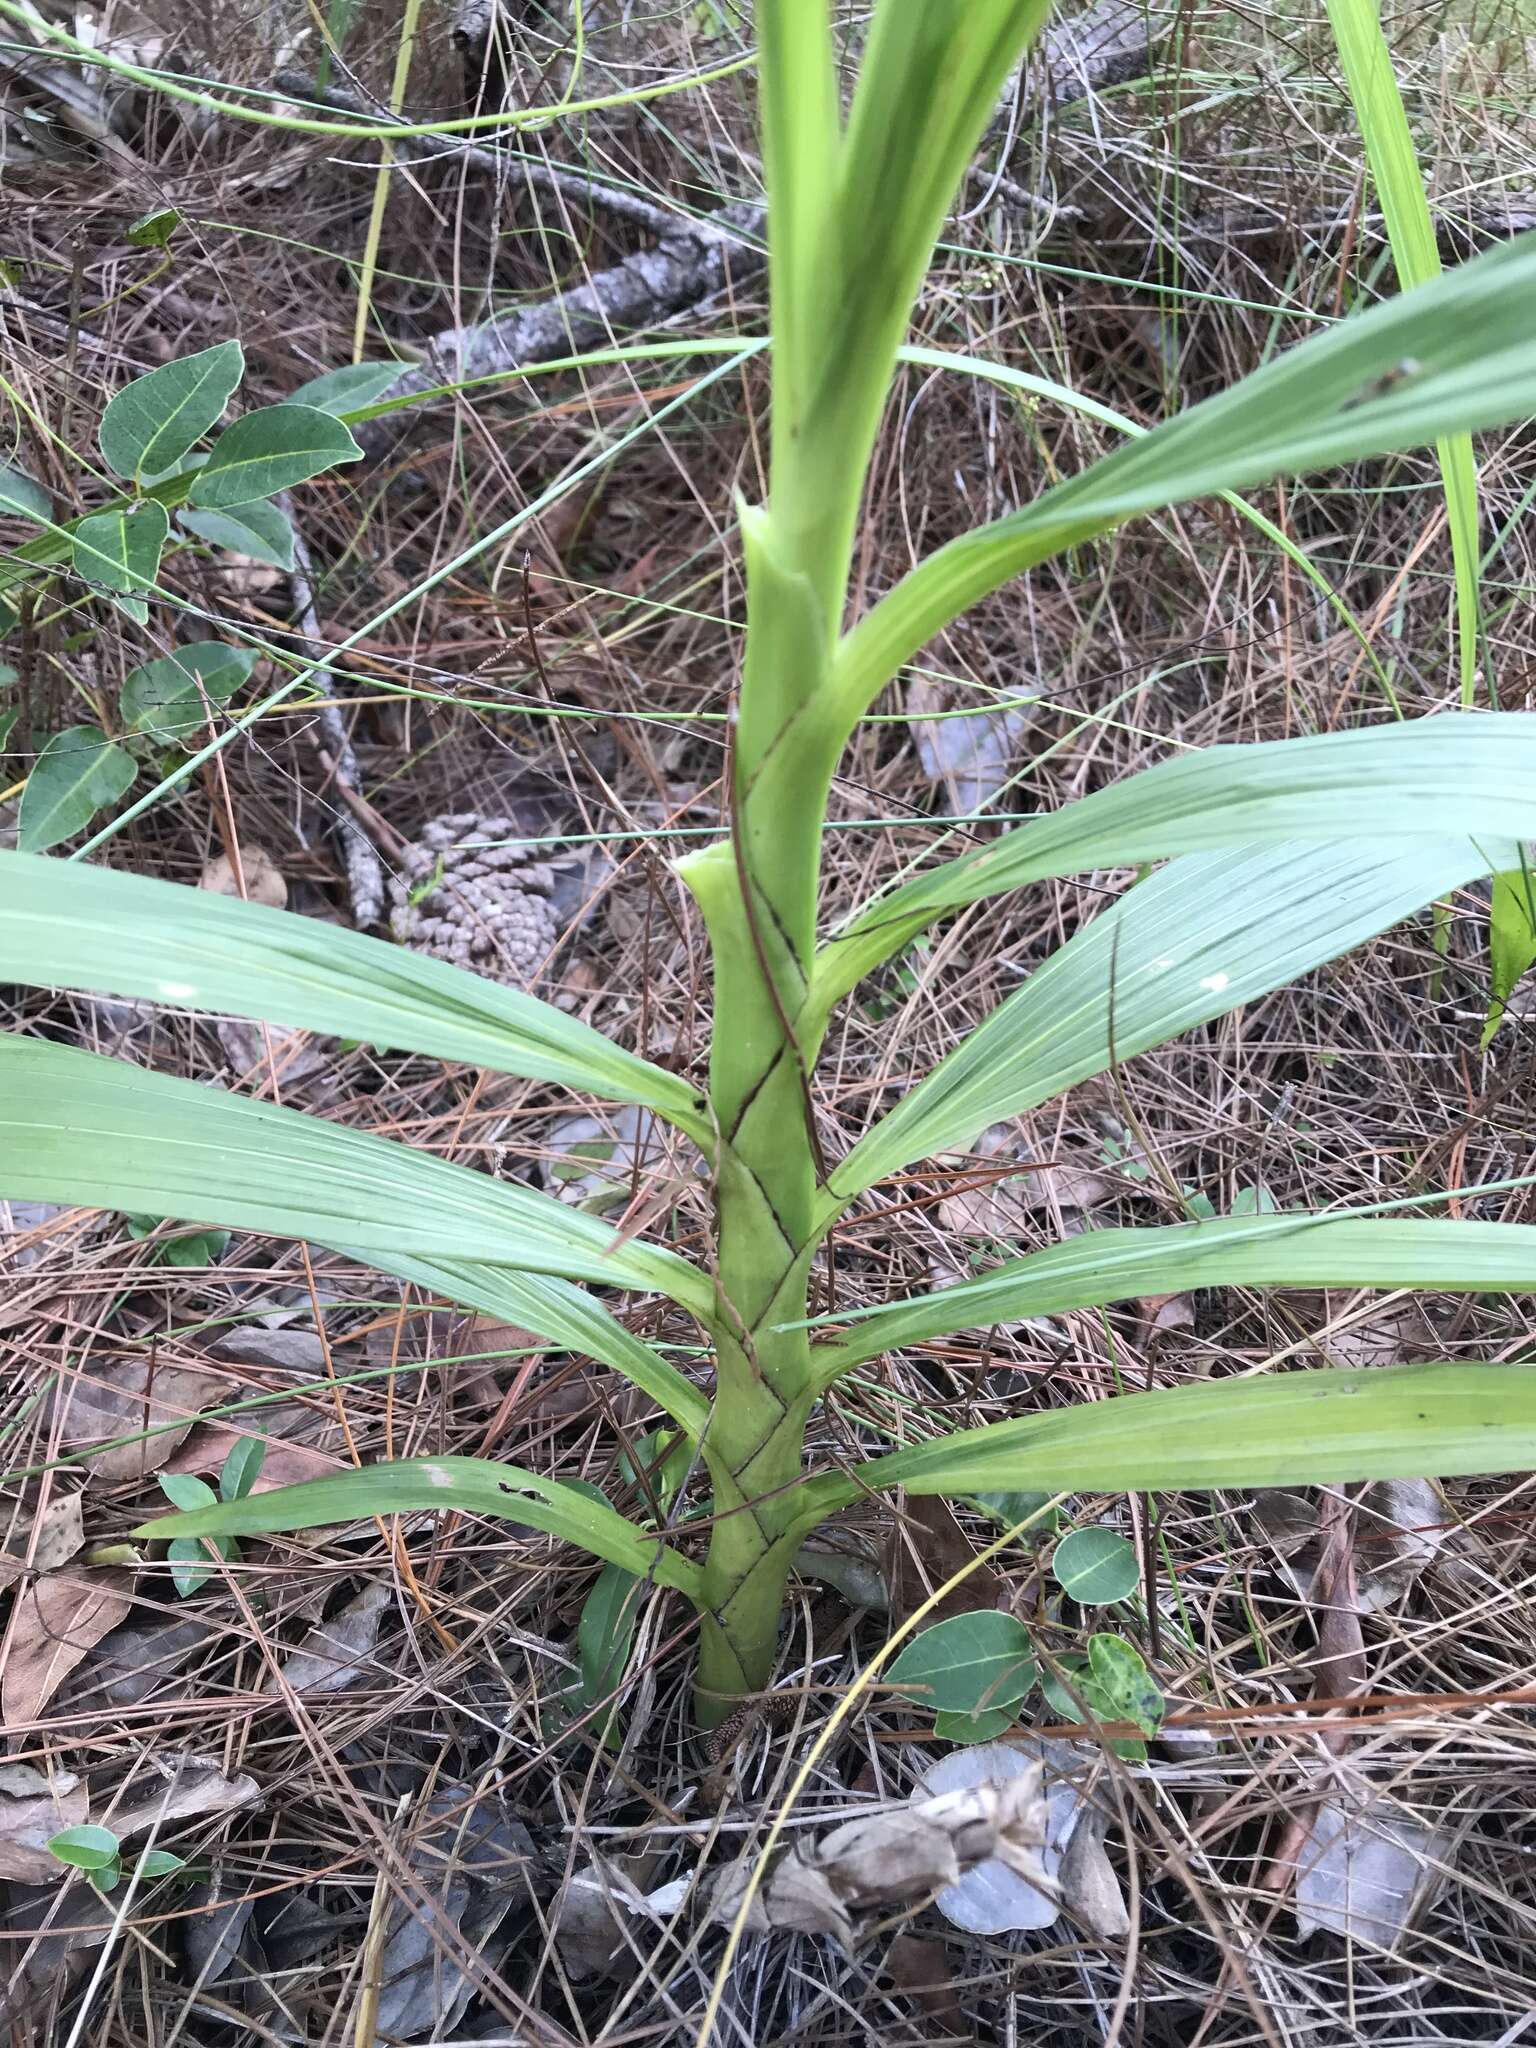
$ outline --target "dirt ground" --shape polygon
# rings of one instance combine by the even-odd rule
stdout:
[[[192,1590],[120,1546],[176,1473],[212,1479],[243,1436],[265,1443],[264,1485],[424,1452],[492,1456],[595,1485],[630,1513],[652,1500],[650,1412],[614,1375],[335,1257],[254,1235],[190,1243],[183,1226],[0,1205],[5,1633],[0,1835],[7,2040],[21,2044],[693,2043],[708,2017],[720,2043],[1295,2044],[1517,2043],[1533,2029],[1536,1569],[1526,1480],[1384,1494],[1074,1499],[1063,1512],[1137,1543],[1144,1587],[1105,1614],[1060,1601],[1027,1539],[972,1573],[968,1603],[1021,1614],[1061,1656],[1107,1625],[1138,1644],[1169,1705],[1142,1757],[1079,1743],[1076,1802],[1098,1831],[1044,1927],[970,1933],[930,1902],[865,1917],[851,1952],[829,1935],[750,1936],[734,1958],[685,1883],[760,1845],[776,1814],[796,1842],[909,1797],[945,1752],[922,1713],[876,1687],[827,1741],[827,1717],[892,1625],[1000,1532],[980,1509],[870,1503],[826,1532],[832,1558],[795,1580],[771,1705],[705,1751],[690,1731],[691,1619],[665,1592],[641,1600],[611,1730],[562,1714],[595,1567],[515,1525],[418,1517],[256,1540]],[[492,947],[481,962],[685,1072],[707,1045],[707,950],[668,861],[720,826],[722,747],[743,611],[733,492],[763,493],[765,367],[726,356],[590,364],[423,406],[292,502],[313,569],[312,633],[334,648],[329,696],[295,695],[111,836],[96,859],[189,884],[236,850],[310,917],[352,923],[359,834],[398,913],[433,875],[432,821],[535,844],[533,964]],[[378,151],[42,64],[13,20],[0,30],[0,362],[7,448],[77,507],[100,405],[131,374],[238,334],[251,401],[273,402],[354,356],[420,361],[446,331],[547,304],[654,244],[653,226],[758,197],[746,22],[732,0],[610,1],[573,44],[569,6],[512,10],[504,64],[516,103],[553,109],[501,159],[454,150],[395,162],[370,262]],[[1329,730],[1453,706],[1459,688],[1444,500],[1428,453],[1252,494],[1332,592],[1218,502],[1140,521],[1007,587],[930,648],[860,730],[837,789],[827,865],[828,922],[901,869],[1190,747]],[[913,339],[1031,369],[1145,424],[1216,390],[1394,282],[1320,0],[1242,11],[1198,2],[1158,26],[1141,74],[1074,96],[1034,69],[1005,104],[941,244]],[[1093,1224],[1386,1199],[1530,1177],[1531,1026],[1519,1002],[1486,1054],[1487,902],[1474,888],[1321,972],[909,1177],[839,1227],[829,1309],[918,1290]],[[651,1123],[466,1068],[125,1002],[4,990],[10,1026],[285,1102],[621,1213],[697,1252],[708,1203],[687,1149]],[[1116,1390],[1277,1363],[1536,1357],[1526,1299],[1229,1292],[1013,1324],[889,1357],[850,1378],[817,1425],[813,1456]],[[856,574],[867,603],[921,554],[1114,446],[1115,429],[1048,402],[915,367],[900,375],[872,476]],[[842,1009],[816,1085],[824,1143],[839,1150],[1126,880],[1123,874],[1042,885],[939,926]],[[1530,22],[1497,4],[1402,8],[1387,22],[1450,262],[1536,215]],[[285,572],[211,551],[172,564],[174,601],[142,629],[88,601],[24,619],[1,649],[22,714],[0,757],[0,831],[39,737],[111,710],[145,653],[232,621],[291,651],[302,622]],[[319,10],[114,5],[67,18],[133,64],[290,111],[324,51]],[[1478,701],[1526,708],[1535,676],[1528,430],[1479,443],[1483,546]],[[10,1810],[32,1799],[187,1859],[138,1902],[49,1879]],[[403,104],[427,121],[473,102],[476,20],[443,6],[423,13]],[[330,0],[333,89],[388,97],[402,25],[396,0]],[[763,280],[747,261],[716,292],[656,322],[664,339],[762,335]],[[631,1325],[697,1365],[688,1319],[648,1302]],[[1536,1221],[1531,1188],[1459,1197],[1462,1215]],[[179,216],[167,249],[134,246],[127,227],[158,207]],[[1022,1721],[1049,1742],[1073,1735],[1037,1695]],[[1375,1917],[1339,1932],[1341,1870]],[[1354,1556],[1342,1579],[1326,1558],[1346,1508]]]

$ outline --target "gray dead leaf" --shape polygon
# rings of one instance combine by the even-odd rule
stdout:
[[[47,1851],[47,1841],[63,1828],[84,1823],[88,1814],[88,1791],[79,1776],[58,1769],[48,1774],[22,1763],[0,1764],[0,1878],[24,1884],[44,1885],[57,1883],[63,1874],[59,1862]]]
[[[338,1099],[341,1084],[331,1040],[317,1040],[312,1033],[237,1019],[219,1019],[214,1028],[227,1059],[239,1078],[274,1075],[286,1102],[298,1101],[308,1108],[328,1107]]]
[[[102,1702],[118,1708],[139,1705],[182,1669],[213,1634],[208,1624],[199,1618],[186,1617],[159,1623],[148,1623],[135,1619],[115,1628],[97,1645],[72,1678],[70,1693],[72,1700]]]
[[[48,1248],[45,1242],[22,1243],[56,1218],[69,1212],[66,1207],[38,1202],[0,1202],[0,1269],[7,1263],[14,1270],[22,1270],[44,1257]]]
[[[1363,1488],[1354,1507],[1353,1583],[1355,1611],[1360,1614],[1379,1612],[1403,1598],[1426,1568],[1435,1561],[1444,1544],[1449,1513],[1442,1491],[1429,1479],[1377,1481]],[[1323,1547],[1319,1509],[1320,1495],[1313,1489],[1267,1489],[1254,1496],[1253,1512],[1278,1555],[1281,1571],[1304,1600],[1312,1599]]]
[[[1109,1816],[1102,1807],[1091,1803],[1080,1813],[1068,1839],[1058,1874],[1062,1907],[1069,1920],[1105,1942],[1123,1940],[1130,1931],[1130,1916],[1122,1887],[1105,1847]]]
[[[391,1910],[381,1952],[376,2034],[382,2040],[437,2040],[449,2035],[483,1976],[468,1959],[480,1956],[507,1913],[529,1897],[528,1875],[537,1858],[531,1836],[493,1799],[465,1786],[442,1782],[423,1810],[408,1821],[412,1834],[407,1853],[415,1882]]]
[[[1033,708],[1017,705],[1002,711],[951,704],[953,693],[948,685],[920,675],[907,686],[906,710],[922,770],[931,782],[942,784],[954,813],[965,816],[981,810],[1007,781],[1016,746],[1033,719]]]
[[[1296,1860],[1295,1904],[1298,1932],[1303,1937],[1323,1930],[1386,1949],[1394,1948],[1444,1876],[1442,1866],[1451,1847],[1448,1835],[1420,1824],[1384,1798],[1343,1790],[1322,1800],[1311,1815]]]
[[[207,891],[238,898],[243,894],[240,884],[243,878],[245,900],[280,909],[285,908],[288,898],[286,879],[270,854],[258,844],[251,843],[240,846],[240,877],[228,855],[220,855],[209,862],[203,869],[198,886]]]
[[[1003,1122],[984,1131],[964,1158],[953,1162],[963,1182],[966,1166],[983,1160],[990,1177],[959,1189],[941,1202],[938,1213],[943,1228],[959,1236],[1010,1241],[1029,1234],[1032,1222],[1043,1214],[1059,1214],[1068,1220],[1114,1197],[1114,1184],[1084,1160],[1067,1153],[1042,1166],[1024,1165],[1027,1160],[1039,1160],[1040,1154],[1020,1125]],[[1008,1162],[1020,1162],[1016,1172],[1002,1171]]]
[[[316,1624],[302,1644],[283,1661],[283,1677],[295,1692],[312,1694],[340,1692],[365,1681],[372,1673],[372,1657],[384,1610],[392,1601],[392,1590],[384,1584],[370,1583],[333,1616]],[[266,1690],[275,1690],[275,1681],[269,1680]]]
[[[1111,1890],[1118,1897],[1118,1883],[1103,1851],[1103,1825],[1094,1819],[1096,1807],[1082,1789],[1100,1759],[1083,1745],[1033,1738],[1019,1743],[975,1745],[956,1749],[925,1772],[914,1799],[936,1791],[1036,1777],[1043,1789],[1043,1838],[1033,1869],[1021,1871],[999,1857],[983,1860],[940,1894],[935,1903],[951,1922],[971,1933],[985,1934],[1047,1928],[1058,1918],[1062,1905],[1069,1905],[1075,1918],[1106,1939],[1116,1920]],[[1070,1856],[1077,1832],[1086,1825],[1090,1839],[1073,1863]],[[1069,1871],[1078,1889],[1069,1896],[1066,1887]]]
[[[749,1931],[831,1932],[849,1950],[854,1946],[853,1914],[866,1907],[897,1903],[917,1904],[933,1892],[949,1896],[975,1865],[994,1864],[1031,1889],[1052,1890],[1052,1880],[1040,1861],[1046,1841],[1046,1808],[1039,1765],[1026,1759],[1021,1770],[998,1771],[934,1790],[930,1781],[905,1804],[885,1807],[840,1826],[815,1842],[799,1842],[780,1860],[752,1897],[744,1923]],[[729,1924],[736,1919],[751,1876],[751,1863],[740,1863],[723,1872],[710,1893],[709,1917]]]
[[[161,1785],[110,1811],[102,1818],[123,1839],[190,1819],[237,1810],[260,1800],[259,1784],[249,1775],[226,1776],[215,1760],[187,1752],[150,1753],[148,1758],[151,1773],[163,1779]]]
[[[181,1937],[187,1977],[198,1987],[214,1985],[227,1973],[237,1959],[256,1900],[238,1893],[232,1898],[224,1896],[226,1884],[222,1870],[216,1866],[212,1878],[196,1880],[186,1895]]]
[[[592,1211],[609,1211],[628,1204],[648,1148],[655,1155],[654,1138],[647,1148],[647,1134],[653,1122],[637,1107],[620,1105],[599,1118],[581,1114],[562,1117],[552,1124],[542,1144],[545,1178],[551,1192],[573,1205]]]
[[[13,1734],[39,1718],[62,1683],[95,1645],[125,1617],[130,1605],[131,1572],[113,1568],[48,1573],[25,1587],[15,1597],[0,1689],[0,1722]]]
[[[291,1372],[307,1377],[322,1375],[326,1364],[326,1349],[318,1333],[311,1329],[244,1328],[225,1331],[214,1340],[211,1348],[216,1357],[238,1363]],[[270,1431],[276,1429],[274,1410],[262,1411],[262,1427]],[[279,1319],[287,1312],[277,1311]]]
[[[625,1923],[637,1920],[657,1925],[673,1917],[688,1893],[689,1879],[677,1879],[651,1893],[644,1890],[655,1856],[595,1858],[569,1874],[554,1908],[555,1939],[568,1974],[577,1979],[630,1975],[637,1964],[636,1950],[642,1931],[629,1929]]]
[[[55,1571],[75,1556],[84,1544],[81,1493],[56,1489],[45,1507],[33,1518],[30,1528],[24,1524],[15,1530],[0,1556],[0,1585],[22,1569],[43,1572]]]
[[[829,1586],[839,1593],[850,1606],[863,1608],[875,1613],[889,1612],[890,1593],[878,1561],[866,1554],[805,1546],[796,1554],[795,1567],[797,1574]]]
[[[141,1477],[159,1470],[185,1436],[201,1410],[229,1397],[229,1379],[193,1368],[150,1364],[136,1357],[118,1357],[86,1367],[56,1389],[51,1406],[62,1449],[77,1452],[99,1446],[81,1461],[94,1478],[110,1485]]]

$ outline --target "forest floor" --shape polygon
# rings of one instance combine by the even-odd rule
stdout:
[[[758,1846],[778,1814],[796,1841],[907,1799],[947,1749],[912,1703],[875,1690],[824,1743],[828,1714],[892,1626],[999,1534],[979,1510],[869,1504],[828,1533],[837,1556],[793,1584],[773,1705],[703,1757],[689,1730],[692,1629],[677,1601],[647,1592],[623,1664],[613,1736],[560,1722],[595,1568],[569,1547],[475,1518],[377,1523],[258,1541],[182,1596],[166,1564],[98,1558],[162,1501],[162,1474],[214,1476],[243,1435],[265,1443],[264,1484],[415,1453],[497,1455],[645,1505],[644,1408],[616,1377],[344,1261],[270,1239],[0,1204],[6,1394],[0,1533],[7,1569],[0,1833],[7,2040],[113,2048],[301,2042],[692,2043],[723,1964],[723,1930],[677,1903],[693,1874]],[[1094,1841],[1039,1930],[967,1933],[931,1903],[864,1924],[852,1952],[830,1935],[750,1937],[726,1970],[714,2039],[747,2047],[960,2041],[1167,2048],[1517,2042],[1533,2032],[1536,1578],[1530,1482],[1463,1482],[1372,1494],[1074,1499],[1065,1513],[1138,1542],[1144,1583],[1110,1610],[1052,1608],[1038,1549],[1021,1540],[969,1574],[961,1604],[1037,1617],[1063,1655],[1109,1626],[1147,1657],[1169,1717],[1140,1757],[1084,1744]],[[346,835],[371,845],[388,886],[435,819],[540,845],[530,891],[555,910],[536,988],[629,1045],[686,1070],[707,1045],[707,950],[668,862],[720,827],[722,754],[743,611],[733,493],[764,494],[765,364],[733,355],[588,364],[426,405],[359,464],[294,493],[332,675],[329,698],[291,697],[104,842],[96,859],[191,885],[232,854],[298,911],[352,922]],[[369,265],[377,150],[122,87],[0,41],[0,324],[9,453],[69,497],[103,402],[130,374],[239,335],[252,399],[273,402],[361,353],[416,361],[444,332],[578,288],[653,240],[650,226],[759,196],[745,25],[731,0],[600,7],[573,58],[567,7],[529,8],[510,33],[514,101],[607,100],[521,133],[515,153],[397,161]],[[898,870],[1191,747],[1325,731],[1455,706],[1459,660],[1444,498],[1428,452],[1252,494],[1334,592],[1214,501],[1137,522],[1008,586],[932,647],[860,729],[837,786],[825,881],[829,922]],[[1217,390],[1394,283],[1321,0],[1235,11],[1194,0],[1156,38],[1140,74],[1075,96],[1032,71],[1003,111],[941,244],[912,339],[1034,371],[1146,425]],[[923,1288],[1088,1226],[1368,1201],[1531,1176],[1532,1025],[1519,1004],[1485,1053],[1487,897],[1475,891],[912,1178],[907,1197],[839,1234],[838,1306]],[[1063,1315],[894,1355],[850,1381],[813,1449],[1266,1364],[1536,1357],[1528,1300],[1228,1291]],[[639,1197],[697,1245],[707,1189],[659,1130],[520,1081],[126,1002],[5,990],[18,1027],[295,1105],[625,1214]],[[913,367],[900,374],[872,477],[856,572],[865,602],[936,545],[1113,447],[1117,430],[1048,400]],[[977,907],[914,947],[841,1012],[815,1085],[826,1142],[840,1148],[1096,910],[1116,877],[1051,883]],[[1387,23],[1449,262],[1536,213],[1535,44],[1518,2],[1398,10]],[[181,555],[146,629],[88,603],[19,622],[0,679],[21,712],[0,755],[0,836],[42,737],[88,719],[111,732],[123,677],[150,652],[228,621],[282,643],[296,600],[284,571],[214,553]],[[324,50],[318,11],[112,6],[68,16],[163,76],[237,83],[288,109]],[[1479,442],[1483,558],[1477,701],[1524,708],[1536,683],[1529,433]],[[134,1824],[189,1865],[133,1904],[39,1877],[28,1769],[58,1816]],[[396,0],[331,0],[332,84],[387,97],[402,25]],[[425,16],[403,103],[422,120],[463,111],[465,11]],[[751,265],[660,325],[666,340],[763,334],[763,279]],[[1529,1188],[1461,1199],[1461,1214],[1536,1221]],[[1375,1917],[1342,1933],[1335,1888],[1349,1878]],[[159,208],[178,216],[163,251],[126,232]],[[1037,1698],[1023,1722],[1052,1742],[1072,1733]]]

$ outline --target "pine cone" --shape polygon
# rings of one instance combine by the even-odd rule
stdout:
[[[517,837],[518,823],[509,817],[461,813],[434,818],[402,858],[401,871],[389,883],[393,937],[412,949],[476,971],[495,981],[526,989],[533,988],[560,935],[560,922],[552,900],[557,880],[553,867],[539,858],[537,844]]]

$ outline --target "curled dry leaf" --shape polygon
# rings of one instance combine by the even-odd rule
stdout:
[[[981,1935],[1051,1927],[1064,1908],[1072,1920],[1103,1940],[1122,1937],[1129,1925],[1121,1889],[1103,1845],[1109,1815],[1089,1787],[1102,1768],[1102,1756],[1087,1746],[1033,1737],[1025,1742],[975,1745],[954,1750],[929,1769],[914,1797],[1002,1779],[1033,1776],[1044,1791],[1044,1840],[1038,1855],[1039,1876],[1019,1872],[999,1857],[979,1862],[938,1895],[938,1908],[954,1925]]]
[[[644,1950],[641,1942],[654,1946],[654,1926],[673,1916],[688,1886],[675,1881],[650,1894],[644,1889],[657,1859],[653,1856],[595,1858],[569,1874],[555,1905],[555,1939],[567,1972],[575,1979],[632,1975]],[[652,1924],[631,1929],[625,1924],[631,1920]]]
[[[184,1438],[201,1410],[229,1397],[229,1379],[193,1368],[150,1364],[137,1357],[107,1358],[83,1368],[55,1389],[51,1412],[63,1451],[88,1453],[81,1461],[94,1478],[108,1484],[138,1479],[161,1468]]]
[[[1397,1479],[1371,1483],[1362,1489],[1354,1505],[1353,1564],[1349,1590],[1356,1613],[1378,1612],[1398,1602],[1442,1552],[1450,1513],[1441,1490],[1430,1479]],[[1254,1496],[1253,1513],[1277,1554],[1281,1570],[1304,1600],[1313,1598],[1324,1545],[1319,1493],[1311,1489],[1268,1489]]]
[[[1116,1191],[1113,1182],[1083,1159],[1065,1153],[1046,1164],[1025,1164],[1040,1159],[1039,1149],[1029,1142],[1027,1133],[1017,1124],[1004,1123],[988,1127],[962,1161],[951,1161],[961,1185],[938,1205],[941,1227],[958,1236],[999,1240],[1006,1243],[1032,1234],[1031,1224],[1041,1216],[1057,1213],[1068,1220],[1112,1198]]]
[[[0,1687],[0,1720],[11,1733],[38,1720],[63,1681],[101,1639],[124,1618],[130,1607],[131,1573],[125,1570],[102,1569],[52,1573],[41,1577],[17,1593],[5,1642]]]
[[[211,892],[239,898],[242,894],[241,879],[244,883],[244,894],[247,900],[278,909],[286,907],[288,896],[286,879],[269,853],[258,844],[250,843],[240,847],[240,873],[238,877],[233,862],[227,854],[220,855],[205,865],[198,886]]]
[[[185,1820],[232,1811],[255,1803],[261,1797],[258,1783],[249,1775],[226,1776],[214,1759],[187,1752],[149,1753],[150,1772],[160,1777],[162,1784],[107,1812],[102,1818],[124,1841],[158,1826],[160,1830]]]
[[[377,1641],[382,1616],[392,1597],[389,1586],[370,1583],[332,1617],[317,1624],[298,1648],[283,1661],[283,1678],[294,1691],[310,1695],[342,1691],[366,1681],[373,1675],[372,1654]],[[275,1681],[269,1681],[267,1690],[275,1690]]]
[[[76,1775],[59,1769],[47,1774],[25,1763],[0,1764],[0,1878],[24,1884],[54,1884],[60,1877],[60,1865],[47,1849],[49,1839],[65,1827],[79,1825],[88,1818],[88,1797],[85,1785]]]
[[[995,1860],[1027,1884],[1049,1892],[1053,1887],[1040,1859],[1046,1840],[1046,1813],[1038,1764],[1009,1778],[977,1783],[880,1810],[840,1826],[813,1843],[798,1843],[781,1857],[750,1900],[745,1925],[752,1932],[833,1933],[849,1951],[856,1945],[852,1914],[877,1905],[917,1904],[936,1891],[956,1885],[969,1868]],[[709,1917],[729,1925],[735,1920],[750,1881],[752,1864],[740,1863],[723,1872],[710,1893]]]

